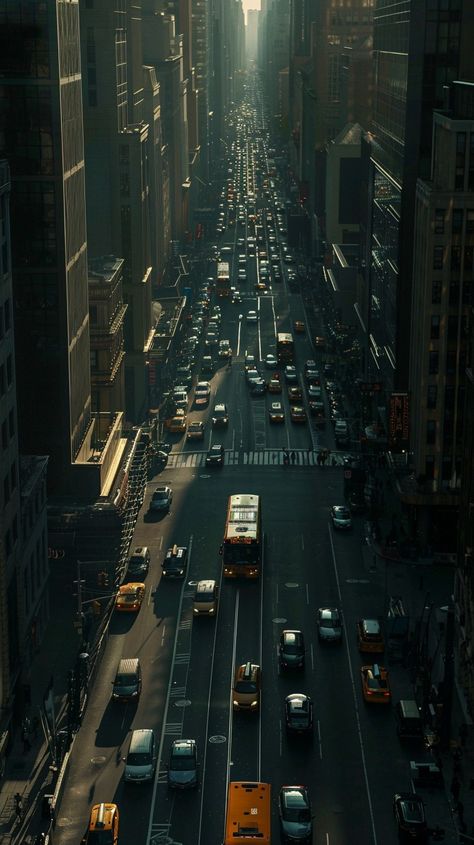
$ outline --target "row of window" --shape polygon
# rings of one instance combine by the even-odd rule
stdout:
[[[472,280],[464,279],[461,292],[461,287],[459,279],[450,278],[449,283],[449,305],[458,306],[461,293],[462,295],[462,304],[467,305],[471,304]],[[432,292],[431,301],[433,305],[441,304],[442,300],[443,286],[443,281],[440,279],[433,279],[432,284]]]
[[[464,247],[453,244],[450,249],[450,265],[451,271],[459,271],[461,268],[462,259],[464,255],[464,273],[472,273],[474,270],[474,245],[465,245]],[[443,245],[436,245],[433,249],[433,270],[442,270],[447,262],[448,252],[448,248]]]
[[[452,210],[451,223],[451,234],[458,234],[462,232],[464,219],[464,208],[455,208]],[[435,217],[434,228],[435,234],[444,234],[446,221],[447,209],[443,208],[437,208],[435,211]],[[474,232],[474,209],[466,209],[466,233],[470,233]]]
[[[448,342],[453,341],[457,341],[458,333],[458,323],[460,322],[459,330],[461,338],[467,337],[468,325],[468,320],[467,315],[461,315],[460,321],[458,315],[454,314],[452,315],[448,315],[447,322],[447,338]],[[430,337],[433,341],[439,339],[441,335],[441,315],[431,315]]]
[[[452,418],[446,417],[444,421],[443,430],[443,445],[445,449],[452,445],[454,433],[454,422]],[[428,419],[426,425],[426,445],[436,445],[437,420]],[[457,436],[459,441],[461,442],[463,433],[463,423],[462,419],[458,419],[457,428]]]
[[[6,299],[3,303],[0,303],[0,340],[2,340],[11,327],[11,307],[10,300]]]
[[[458,352],[454,351],[448,350],[446,354],[445,367],[444,371],[446,375],[454,375],[456,371]],[[439,351],[429,351],[428,370],[429,375],[438,375],[440,370],[440,355]],[[459,372],[464,372],[466,365],[466,350],[460,348],[459,353],[459,364],[458,366]]]
[[[451,414],[454,408],[455,402],[455,387],[452,385],[447,385],[444,390],[444,409]],[[432,410],[436,409],[438,400],[438,384],[429,384],[427,388],[427,400],[426,404],[428,409]],[[460,387],[458,391],[458,407],[463,407],[464,397],[464,388]]]

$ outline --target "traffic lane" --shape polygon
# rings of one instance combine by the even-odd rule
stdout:
[[[162,720],[168,673],[167,668],[174,638],[176,610],[175,598],[169,598],[155,604],[149,587],[144,604],[136,619],[128,623],[116,614],[111,620],[107,645],[92,689],[81,729],[74,743],[68,775],[68,786],[63,798],[57,824],[61,843],[76,842],[82,837],[92,804],[102,801],[112,801],[119,804],[123,797],[123,758],[127,753],[131,731],[137,727],[151,727],[157,737]],[[142,670],[142,693],[137,703],[114,702],[111,697],[113,680],[121,658],[139,656]],[[125,842],[129,833],[132,838],[139,828],[145,836],[149,798],[142,800],[140,792],[136,801],[137,818],[133,828],[128,829],[125,818],[121,826]]]

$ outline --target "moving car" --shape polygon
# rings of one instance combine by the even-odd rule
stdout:
[[[297,373],[295,365],[286,365],[284,371],[285,379],[287,384],[297,384]]]
[[[294,322],[293,327],[295,333],[304,333],[305,331],[305,323],[302,321],[298,320]]]
[[[219,342],[218,357],[221,358],[230,358],[232,355],[232,349],[230,345],[230,341],[225,339],[224,339]]]
[[[218,596],[218,587],[216,581],[211,579],[201,580],[197,583],[193,601],[193,616],[215,616],[217,612]]]
[[[214,364],[213,359],[211,355],[204,355],[202,359],[201,368],[201,373],[213,373],[214,369]]]
[[[191,421],[188,425],[186,436],[186,440],[202,440],[204,437],[204,423],[201,421]]]
[[[140,610],[145,592],[145,584],[140,582],[133,582],[120,585],[115,602],[115,610],[123,612],[137,612]]]
[[[207,381],[199,381],[196,385],[194,393],[194,402],[196,406],[204,406],[208,404],[210,398],[211,392],[211,384]]]
[[[225,427],[228,425],[229,419],[226,403],[220,403],[215,405],[212,416],[212,424],[214,428],[221,427]]]
[[[326,345],[326,341],[325,337],[321,336],[316,336],[314,339],[314,344],[316,348],[321,349],[325,349]]]
[[[281,787],[278,800],[280,824],[281,838],[284,843],[312,843],[313,826],[310,801],[307,787],[302,785],[295,786],[285,786]]]
[[[297,423],[305,423],[307,420],[307,415],[305,410],[303,406],[299,405],[293,405],[293,403],[290,407],[290,413],[291,421]]]
[[[270,353],[265,356],[265,366],[267,369],[274,370],[278,366],[278,362],[276,356],[271,353]]]
[[[399,841],[403,843],[426,843],[429,841],[428,834],[428,829],[423,801],[420,796],[412,792],[402,792],[394,795],[393,800],[393,810],[399,837]]]
[[[285,416],[283,407],[280,402],[272,402],[268,410],[270,422],[275,422],[279,423],[284,421]]]
[[[391,694],[388,671],[382,666],[375,664],[372,666],[362,666],[360,671],[363,695],[364,699],[367,703],[384,704],[390,704],[391,700]]]
[[[198,766],[196,741],[193,739],[177,739],[172,742],[168,766],[168,775],[167,780],[169,788],[183,789],[196,788],[198,784]]]
[[[279,666],[280,670],[297,670],[304,669],[305,663],[305,645],[302,631],[297,629],[289,629],[282,632],[280,638],[278,653]]]
[[[224,446],[219,444],[213,444],[208,451],[205,462],[206,466],[223,466],[224,462],[224,455],[225,453]]]
[[[256,358],[253,354],[246,352],[245,354],[244,365],[245,371],[251,370],[256,368]]]
[[[138,577],[143,578],[148,574],[151,557],[148,547],[144,546],[142,547],[136,547],[129,559],[127,570],[127,576],[132,582]]]
[[[350,530],[352,527],[352,518],[350,510],[346,506],[340,505],[335,505],[331,507],[331,517],[333,528],[337,530]]]
[[[314,383],[309,383],[307,388],[308,398],[315,400],[322,401],[322,390],[321,386],[313,384]]]
[[[186,413],[183,408],[178,408],[174,416],[167,420],[167,429],[172,433],[181,433],[186,431],[187,419]]]
[[[340,643],[342,639],[342,619],[340,611],[335,607],[320,607],[317,612],[317,620],[318,638],[320,642]]]
[[[173,390],[173,402],[176,408],[176,409],[185,411],[187,407],[188,401],[188,397],[187,392],[185,387],[180,385]]]
[[[252,322],[256,323],[258,320],[258,316],[256,311],[254,310],[250,310],[247,314],[247,322]]]
[[[153,730],[149,729],[135,729],[132,733],[127,757],[125,758],[124,781],[131,783],[141,783],[153,780],[156,767],[157,756],[155,736]]]
[[[117,845],[118,841],[119,823],[119,815],[118,806],[113,803],[101,803],[93,806],[91,810],[87,833],[83,840],[84,845]]]
[[[313,727],[313,703],[311,697],[303,693],[294,693],[286,697],[285,702],[285,716],[286,728],[289,733],[302,734],[311,732]]]
[[[288,386],[288,397],[290,404],[294,403],[295,404],[301,404],[302,398],[302,391],[300,387],[295,385],[296,386]]]
[[[267,387],[266,381],[260,376],[259,377],[252,379],[249,384],[250,390],[250,394],[253,396],[257,396],[264,395],[266,391]]]
[[[167,550],[165,557],[162,564],[162,575],[167,578],[183,578],[186,574],[188,562],[188,551],[187,547],[180,547],[175,544]]]
[[[282,394],[282,388],[280,378],[275,376],[278,374],[274,374],[270,380],[268,384],[268,392],[275,394]]]
[[[357,625],[357,640],[358,648],[361,653],[384,653],[384,640],[380,624],[378,620],[373,618],[363,618],[358,620]]]
[[[259,709],[260,701],[261,671],[258,665],[249,661],[239,666],[236,670],[232,694],[234,711],[245,710],[255,712]]]
[[[169,511],[172,500],[172,489],[168,486],[163,485],[155,488],[151,498],[149,507],[150,511],[158,512]]]

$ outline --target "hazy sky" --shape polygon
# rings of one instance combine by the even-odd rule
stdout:
[[[246,16],[247,11],[250,9],[260,9],[260,0],[242,0],[242,4],[245,15]]]

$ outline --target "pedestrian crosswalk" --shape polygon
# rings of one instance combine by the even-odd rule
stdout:
[[[225,450],[225,462],[227,466],[237,465],[280,466],[284,464],[284,452],[280,449],[263,449],[254,451],[234,450]],[[167,468],[195,468],[204,467],[207,453],[206,451],[171,453],[168,458]],[[290,456],[294,454],[294,460],[290,459],[290,466],[317,466],[318,450],[308,450],[296,449],[289,451]],[[341,452],[335,452],[330,454],[329,458],[326,463],[326,467],[342,465],[346,454]]]

